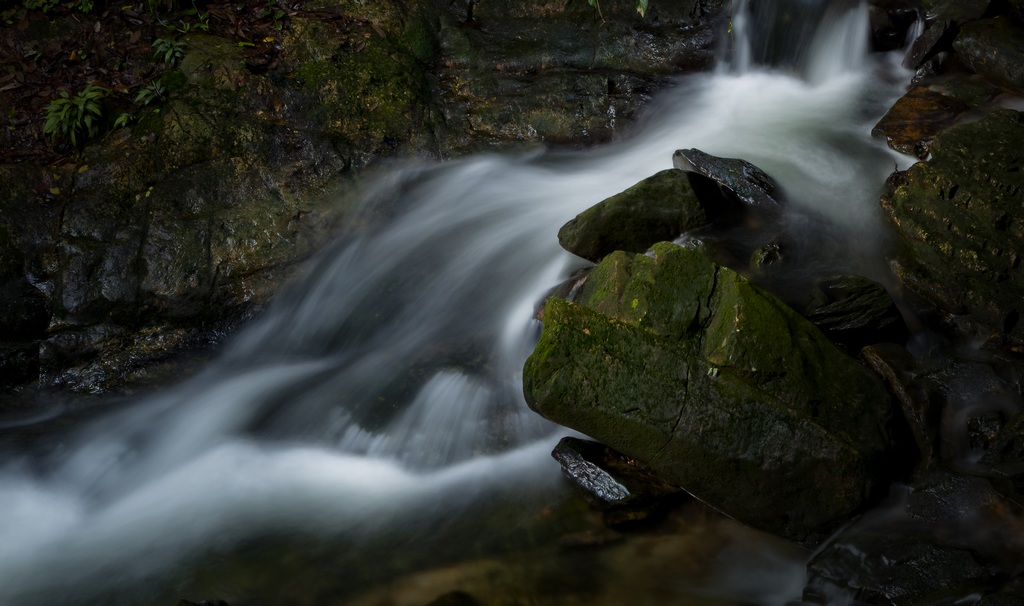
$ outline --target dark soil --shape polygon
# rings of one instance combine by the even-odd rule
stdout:
[[[183,3],[168,9],[162,0],[120,4],[98,1],[87,14],[69,4],[61,4],[47,12],[26,9],[21,2],[0,2],[0,163],[29,162],[40,164],[54,164],[75,151],[70,142],[45,135],[46,107],[64,92],[72,97],[91,84],[107,91],[102,101],[102,117],[99,136],[111,130],[120,114],[139,115],[146,103],[135,100],[143,88],[158,80],[163,72],[171,67],[155,55],[153,44],[156,39],[177,40],[186,33],[200,31],[233,40],[246,51],[246,68],[259,74],[277,68],[282,36],[294,15],[301,14],[341,23],[342,27],[369,28],[369,24],[345,16],[336,9],[304,10],[301,0],[247,0]]]

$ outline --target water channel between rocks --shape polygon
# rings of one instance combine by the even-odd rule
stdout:
[[[802,1],[802,10],[821,21],[783,32],[801,38],[768,47],[741,6],[728,39],[732,61],[713,72],[687,76],[655,101],[641,124],[621,141],[589,152],[476,157],[443,165],[398,167],[369,186],[350,230],[315,261],[303,279],[284,290],[264,317],[241,333],[199,376],[66,436],[44,456],[8,462],[0,471],[0,596],[2,604],[173,604],[176,597],[223,598],[231,604],[421,604],[460,586],[493,603],[682,604],[782,603],[799,598],[806,552],[742,527],[696,506],[679,513],[670,532],[632,537],[595,550],[554,548],[552,538],[582,529],[568,518],[585,518],[548,453],[565,431],[526,410],[519,375],[538,333],[533,310],[547,291],[583,263],[558,247],[557,229],[577,213],[671,164],[674,150],[693,147],[718,156],[745,158],[778,179],[791,201],[790,232],[807,240],[819,267],[852,270],[885,280],[879,194],[892,167],[910,164],[870,138],[871,127],[901,93],[908,79],[896,54],[868,54],[867,7]]]

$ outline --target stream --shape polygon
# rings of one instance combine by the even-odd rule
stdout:
[[[671,536],[631,538],[598,551],[559,551],[552,546],[584,513],[549,452],[560,437],[572,434],[527,410],[521,391],[521,369],[540,331],[533,312],[548,291],[585,263],[559,248],[558,228],[587,207],[672,164],[672,152],[683,147],[751,161],[776,178],[789,198],[788,228],[794,236],[829,246],[806,270],[850,269],[885,281],[883,224],[877,201],[887,174],[910,163],[870,137],[870,130],[910,81],[898,54],[870,54],[866,3],[786,0],[751,9],[736,1],[731,33],[723,36],[723,59],[714,71],[682,77],[654,101],[640,122],[613,144],[584,152],[542,151],[517,155],[483,155],[447,163],[395,165],[366,185],[346,231],[279,295],[264,315],[231,339],[214,361],[192,378],[54,439],[51,449],[3,462],[0,475],[0,605],[53,606],[76,604],[173,604],[179,599],[223,599],[232,604],[424,604],[455,587],[473,587],[478,597],[523,592],[502,603],[561,604],[782,604],[800,597],[807,553],[695,506],[685,513]]]

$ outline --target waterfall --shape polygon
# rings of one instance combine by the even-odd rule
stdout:
[[[146,603],[154,583],[196,555],[225,553],[248,540],[275,533],[344,537],[353,544],[400,529],[437,529],[484,502],[533,498],[562,490],[559,469],[547,454],[563,431],[526,410],[521,393],[521,367],[540,330],[533,311],[549,289],[584,263],[558,248],[557,229],[578,212],[669,166],[674,149],[695,147],[716,155],[747,158],[777,178],[796,208],[828,219],[839,256],[871,263],[878,192],[895,159],[869,136],[870,127],[899,93],[898,58],[868,55],[866,4],[804,0],[754,3],[738,0],[732,22],[733,56],[722,70],[680,78],[676,87],[660,96],[634,132],[618,143],[590,151],[478,156],[437,166],[418,164],[395,168],[366,188],[345,232],[278,296],[265,315],[232,339],[220,356],[196,377],[88,425],[60,444],[60,452],[40,462],[27,455],[0,470],[0,603],[34,606],[85,603],[98,596],[121,595],[126,603]],[[760,576],[757,562],[737,561],[728,577],[748,579],[712,590],[726,596],[757,596],[791,588],[774,563]],[[802,562],[786,561],[782,569],[799,574]]]

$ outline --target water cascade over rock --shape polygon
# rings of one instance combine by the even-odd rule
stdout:
[[[852,599],[893,570],[886,553],[870,553],[872,568],[854,580],[845,557],[895,528],[915,543],[956,550],[943,556],[963,573],[946,593],[1011,591],[1015,549],[980,551],[918,530],[969,529],[958,502],[1006,524],[982,527],[1012,537],[1012,517],[998,489],[969,500],[973,487],[1004,484],[938,476],[904,504],[896,493],[861,519],[873,522],[864,532],[825,544],[806,595],[808,551],[692,504],[656,533],[609,532],[576,501],[549,452],[566,432],[527,409],[522,387],[557,407],[581,407],[620,392],[617,426],[600,428],[598,407],[570,412],[608,443],[620,435],[638,448],[665,447],[642,461],[698,493],[764,528],[813,541],[885,492],[898,419],[881,382],[776,297],[747,280],[764,278],[745,263],[731,270],[692,242],[718,229],[726,240],[761,229],[748,213],[724,222],[700,195],[709,185],[672,166],[676,150],[699,150],[712,158],[741,159],[771,176],[785,197],[761,242],[742,242],[741,260],[760,250],[763,269],[804,285],[822,276],[864,275],[890,286],[881,257],[884,219],[877,200],[898,156],[868,135],[910,78],[896,55],[869,54],[865,2],[734,2],[731,36],[723,24],[718,67],[674,80],[633,131],[608,147],[579,152],[534,149],[523,155],[485,154],[439,165],[424,161],[387,167],[351,205],[336,239],[194,378],[85,422],[63,414],[63,405],[44,410],[55,422],[9,421],[2,430],[15,438],[0,473],[0,603],[24,605],[227,603],[350,604],[502,603],[784,603]],[[533,24],[545,20],[555,4],[525,2],[449,4],[437,41],[451,63],[437,68],[450,97],[446,122],[504,142],[533,130],[558,141],[570,125],[511,114],[483,89],[578,106],[606,140],[617,112],[637,109],[617,91],[667,82],[676,70],[709,62],[710,27],[686,30],[696,12],[725,3],[690,2],[673,5],[673,19],[603,26],[585,2],[572,5],[602,45],[593,55],[563,54],[583,88],[545,97],[532,83],[556,89],[576,77],[551,67]],[[886,385],[905,386],[898,410],[919,417],[914,444],[938,461],[960,446],[935,420],[971,427],[974,443],[994,445],[991,460],[1012,488],[1021,451],[1020,422],[994,422],[1018,415],[1016,383],[994,370],[977,383],[978,362],[927,367],[899,345],[875,346],[872,367],[885,370]],[[552,298],[543,311],[544,336],[534,311],[554,286],[590,264],[558,247],[558,229],[596,204],[658,173],[685,204],[665,211],[653,241],[631,240],[625,253],[601,241],[588,256],[604,260],[576,290],[577,303]],[[658,77],[631,76],[608,30],[629,30],[633,42],[674,30],[698,34],[692,47],[641,45],[657,57]],[[349,61],[322,57],[302,78],[325,99],[348,83],[386,91],[388,82],[344,70]],[[522,44],[533,58],[511,66],[477,47],[507,17],[523,36],[502,36],[498,49]],[[396,31],[386,44],[423,41],[393,14]],[[362,134],[383,145],[395,138],[391,122]],[[608,234],[621,215],[610,205],[596,214]],[[482,65],[469,82],[455,79],[458,66]],[[631,209],[641,202],[634,191],[616,201]],[[375,58],[396,59],[373,37]],[[371,110],[349,87],[341,98]],[[971,406],[979,392],[990,398],[984,411]],[[723,429],[731,416],[748,432]],[[918,390],[938,408],[919,407]],[[465,148],[455,132],[448,149]],[[637,422],[643,407],[657,418]],[[681,465],[657,464],[682,454]],[[158,209],[169,216],[188,205]],[[325,128],[353,126],[334,119]]]

